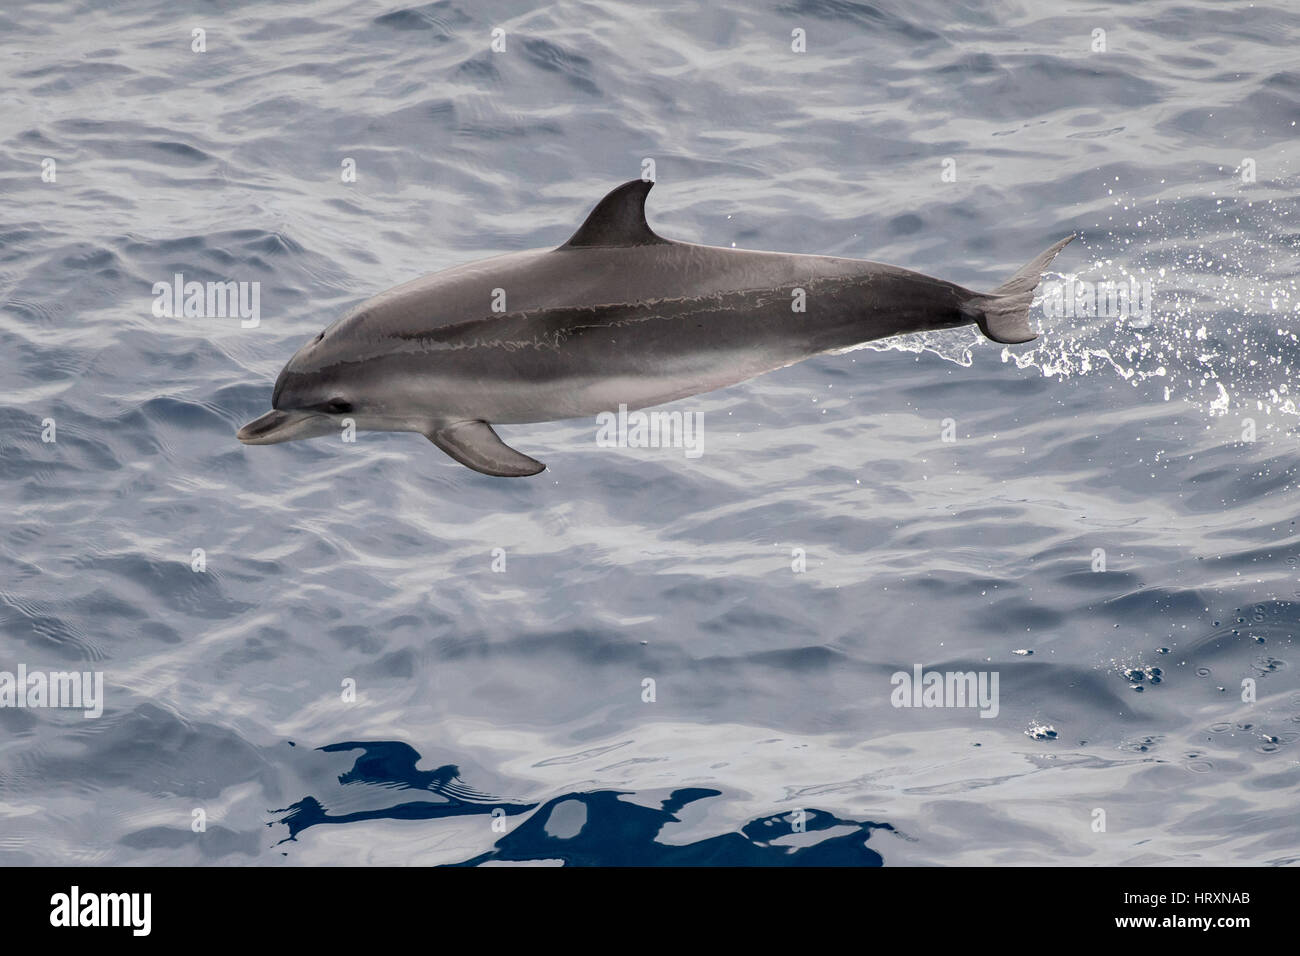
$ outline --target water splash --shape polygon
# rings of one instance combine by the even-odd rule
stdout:
[[[1288,218],[1294,201],[1278,181],[1275,195],[1260,199],[1209,194],[1169,201],[1149,200],[1143,210],[1119,196],[1112,199],[1119,216],[1108,216],[1100,241],[1108,247],[1129,248],[1142,236],[1144,247],[1126,260],[1094,253],[1090,266],[1076,273],[1046,273],[1030,311],[1043,330],[1032,346],[1002,347],[1000,360],[1058,380],[1107,370],[1135,387],[1147,389],[1152,401],[1181,400],[1211,417],[1247,411],[1284,417],[1277,425],[1263,423],[1263,429],[1295,427],[1300,411],[1292,382],[1300,362],[1300,295],[1296,275],[1300,270],[1300,236],[1283,232],[1281,220]],[[1150,282],[1154,293],[1150,313],[1118,317],[1098,316],[1083,308],[1073,317],[1049,316],[1043,291],[1050,283],[1125,282]],[[927,352],[966,368],[989,344],[974,327],[907,335],[857,346],[878,351]],[[1240,227],[1248,216],[1263,239]]]

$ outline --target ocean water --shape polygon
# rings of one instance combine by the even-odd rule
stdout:
[[[1300,860],[1297,431],[1299,8],[1279,2],[709,3],[14,2],[0,10],[0,374],[0,670],[102,673],[104,712],[0,706],[0,863],[13,864],[1289,864]],[[402,281],[491,254],[562,243],[606,190],[641,173],[653,160],[650,224],[671,239],[889,261],[986,290],[1055,240],[1075,231],[1049,280],[1147,283],[1150,308],[1125,315],[1046,315],[1037,342],[1004,348],[964,328],[818,358],[672,407],[703,415],[705,451],[598,447],[594,420],[505,427],[505,440],[550,466],[533,480],[489,479],[452,463],[420,435],[367,433],[266,447],[241,446],[235,429],[268,409],[273,379],[296,348],[355,303]],[[154,283],[187,280],[259,283],[259,319],[155,315]],[[895,707],[893,675],[916,669],[997,676],[997,707]]]

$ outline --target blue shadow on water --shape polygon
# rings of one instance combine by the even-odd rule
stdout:
[[[430,820],[453,815],[527,816],[509,828],[487,851],[452,865],[474,866],[488,862],[560,861],[567,865],[640,866],[718,865],[731,866],[882,866],[882,856],[866,846],[872,829],[894,830],[888,823],[847,820],[821,810],[804,807],[800,830],[792,811],[755,818],[734,831],[679,845],[658,842],[664,826],[680,821],[677,812],[694,802],[723,795],[721,790],[682,787],[661,800],[635,802],[625,799],[631,792],[610,790],[568,793],[539,804],[499,800],[464,785],[454,764],[423,772],[416,767],[421,755],[406,743],[392,741],[350,742],[319,747],[323,752],[362,751],[351,769],[337,778],[341,786],[369,785],[387,790],[418,790],[436,799],[406,800],[377,808],[332,814],[324,801],[310,795],[277,812],[290,833],[282,842],[295,841],[300,833],[314,826],[347,824],[370,820]]]

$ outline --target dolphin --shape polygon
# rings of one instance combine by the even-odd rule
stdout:
[[[975,324],[989,340],[1010,345],[1032,341],[1028,312],[1042,272],[1073,235],[1052,245],[991,292],[982,293],[899,267],[857,259],[722,248],[663,239],[649,228],[644,203],[654,183],[640,178],[617,187],[598,203],[572,238],[557,248],[518,252],[460,265],[395,287],[363,302],[315,336],[290,359],[273,386],[272,410],[242,427],[236,436],[245,444],[270,444],[337,433],[349,418],[359,429],[421,432],[455,461],[489,476],[518,477],[538,474],[546,465],[504,444],[492,426],[588,417],[620,407],[639,409],[726,387],[814,356],[895,335]]]

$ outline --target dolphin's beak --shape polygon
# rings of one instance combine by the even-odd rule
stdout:
[[[319,416],[308,412],[272,410],[243,426],[237,433],[237,439],[246,444],[255,445],[279,443],[302,437],[310,437],[307,433],[309,424]]]

